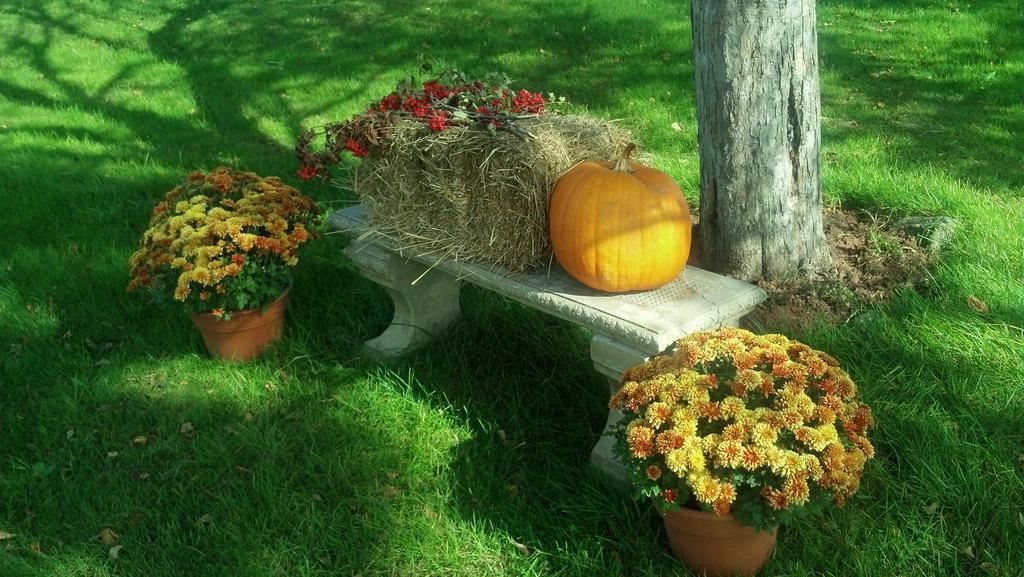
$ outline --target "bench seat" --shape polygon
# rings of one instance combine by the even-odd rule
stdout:
[[[430,342],[460,318],[459,291],[462,282],[474,284],[554,316],[588,328],[592,333],[590,352],[595,369],[608,378],[611,393],[615,391],[625,370],[670,347],[676,340],[690,333],[726,326],[737,326],[740,318],[755,308],[766,296],[762,288],[689,265],[674,281],[655,290],[613,294],[593,290],[572,279],[554,263],[548,268],[527,274],[516,274],[499,267],[450,260],[441,255],[427,255],[401,250],[396,243],[368,226],[365,206],[358,204],[331,213],[329,227],[351,239],[344,251],[366,278],[384,287],[394,300],[395,312],[391,325],[378,337],[366,342],[366,354],[379,360],[403,356]],[[611,456],[613,438],[604,433],[592,452],[592,463],[620,483],[625,482],[625,469]],[[611,412],[606,430],[621,418],[621,413]]]

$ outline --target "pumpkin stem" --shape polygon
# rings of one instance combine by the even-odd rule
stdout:
[[[613,170],[619,172],[624,172],[629,173],[633,172],[629,157],[636,148],[635,143],[630,142],[625,148],[618,159],[616,159],[615,164],[612,169]]]

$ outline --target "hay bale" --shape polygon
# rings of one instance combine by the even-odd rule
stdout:
[[[549,263],[550,252],[546,214],[549,195],[555,181],[562,173],[583,160],[613,160],[631,139],[629,132],[616,124],[589,117],[549,114],[516,123],[535,137],[527,140],[504,131],[492,132],[477,127],[455,126],[440,132],[427,131],[421,123],[405,120],[397,121],[387,143],[377,152],[370,153],[356,171],[353,187],[368,210],[369,221],[376,231],[396,241],[403,249],[446,259],[492,263],[518,272]]]

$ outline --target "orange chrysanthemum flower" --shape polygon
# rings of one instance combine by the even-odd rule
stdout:
[[[623,386],[609,405],[624,412],[628,423],[621,436],[624,457],[631,459],[639,481],[659,490],[685,491],[720,514],[749,514],[750,506],[735,507],[736,499],[752,499],[766,522],[779,518],[779,510],[806,505],[813,495],[828,494],[841,505],[858,488],[866,461],[875,454],[865,432],[874,424],[870,410],[857,399],[856,385],[831,357],[780,335],[757,335],[732,327],[687,336],[676,343],[674,351],[627,370]],[[740,473],[745,482],[761,488],[759,493],[740,491],[732,483]]]
[[[317,218],[317,209],[313,201],[274,177],[263,177],[222,167],[208,173],[194,172],[187,175],[183,184],[175,187],[153,209],[148,229],[144,232],[139,249],[128,259],[132,270],[128,290],[144,287],[156,289],[173,287],[174,298],[190,304],[194,310],[209,311],[239,300],[261,306],[267,305],[279,295],[286,268],[296,264],[298,247],[311,237],[307,226]],[[250,270],[249,283],[239,285],[235,280],[245,270]],[[249,269],[249,261],[254,258],[260,262]]]
[[[743,463],[743,446],[739,441],[733,440],[727,440],[718,445],[716,454],[719,465],[724,467],[737,468]]]
[[[626,439],[633,457],[639,459],[645,459],[649,457],[653,454],[655,433],[653,429],[641,423],[630,425]]]
[[[753,446],[744,447],[741,459],[741,463],[742,467],[748,470],[753,470],[763,465],[764,463],[764,459],[760,450]]]

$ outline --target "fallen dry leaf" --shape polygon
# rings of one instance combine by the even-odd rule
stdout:
[[[677,132],[682,131],[682,129],[681,125],[677,122],[674,122],[670,125],[672,129],[673,130]]]
[[[513,541],[513,544],[517,551],[524,555],[530,555],[530,550],[528,546],[524,544],[517,541]]]
[[[964,555],[973,559],[975,555],[971,546],[967,546],[959,549],[958,549],[960,553]]]
[[[0,541],[7,540],[12,538],[16,536],[16,534],[14,534],[4,531],[0,530]]]
[[[152,475],[148,472],[143,471],[143,472],[138,473],[137,478],[137,479],[142,480],[146,480]]]
[[[933,502],[923,508],[923,512],[927,514],[933,514],[937,512],[939,508],[939,504],[937,502]]]
[[[384,496],[388,498],[392,498],[396,496],[402,492],[398,487],[389,484],[384,486],[383,491]]]
[[[194,425],[190,422],[184,422],[179,429],[179,433],[190,437],[194,430]]]
[[[251,423],[255,420],[255,416],[249,412],[248,412],[244,415],[243,420],[243,422],[247,423]]]
[[[998,574],[998,569],[996,565],[990,562],[983,562],[979,564],[980,568],[986,572],[992,575]]]
[[[977,312],[982,313],[989,313],[989,306],[985,302],[978,298],[972,295],[967,297],[967,303],[969,307]]]
[[[32,542],[29,546],[30,550],[34,553],[41,553],[41,546],[39,542]]]
[[[438,517],[438,513],[432,509],[428,507],[425,507],[423,512],[425,517],[426,517],[430,519],[437,519]]]
[[[144,445],[148,443],[149,439],[147,435],[139,435],[133,438],[133,443],[139,445]]]
[[[211,515],[207,513],[200,516],[196,521],[200,524],[208,524],[213,521],[212,520],[212,515]]]
[[[110,560],[118,560],[119,554],[123,547],[123,545],[117,545],[110,548],[108,552]]]
[[[107,458],[109,459],[113,459],[118,457],[119,456],[119,452],[115,451],[111,451],[107,453]]]
[[[97,536],[102,543],[107,546],[113,546],[118,544],[119,540],[119,535],[115,533],[112,529],[108,528],[103,528]]]

